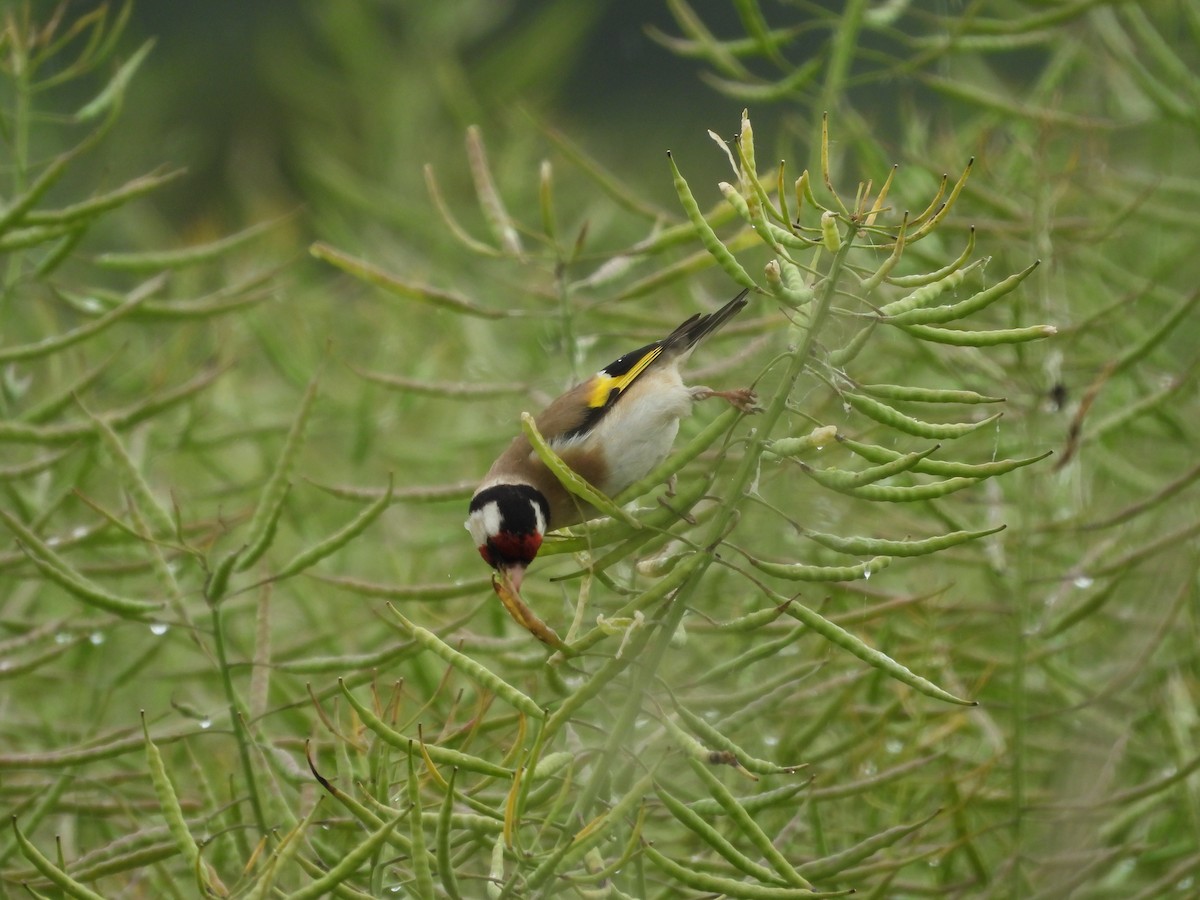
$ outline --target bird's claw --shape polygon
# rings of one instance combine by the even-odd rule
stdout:
[[[753,389],[747,388],[722,392],[719,395],[744,414],[754,414],[762,411],[762,407],[758,403],[757,395]]]
[[[756,392],[749,388],[721,391],[714,390],[706,387],[694,387],[692,391],[692,398],[697,401],[717,397],[725,400],[744,414],[750,414],[759,412],[763,409],[758,405]]]

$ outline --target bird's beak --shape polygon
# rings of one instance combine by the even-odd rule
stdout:
[[[507,581],[513,592],[519,592],[525,573],[526,567],[522,564],[519,563],[501,568],[501,577]]]

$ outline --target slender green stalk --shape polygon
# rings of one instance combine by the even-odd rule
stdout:
[[[259,834],[266,834],[268,830],[261,799],[258,792],[258,779],[252,764],[250,748],[251,737],[247,725],[248,714],[237,694],[226,648],[222,613],[223,607],[221,603],[214,603],[210,606],[214,648],[230,719],[230,726],[234,734],[248,798]]]
[[[712,551],[730,530],[737,515],[738,502],[754,478],[762,455],[768,447],[769,437],[785,411],[793,385],[802,373],[816,341],[816,336],[827,318],[847,256],[853,243],[854,229],[849,228],[818,293],[810,326],[801,343],[791,354],[787,371],[766,409],[756,422],[758,427],[726,492],[727,499],[710,525],[708,531],[707,550],[697,554],[697,562],[666,606],[646,649],[639,654],[639,677],[631,685],[590,779],[574,805],[572,820],[588,819],[596,796],[621,748],[630,742],[633,727],[639,716],[645,689],[657,673],[688,606],[687,598],[692,593],[714,559]]]
[[[14,105],[11,135],[12,156],[10,196],[20,196],[25,190],[28,174],[28,155],[32,102],[28,53],[28,48],[23,43],[24,36],[20,34],[20,26],[16,26],[11,33],[12,42],[8,51],[11,55],[12,83],[14,94]],[[0,298],[0,312],[7,317],[15,286],[21,274],[22,257],[21,253],[12,253],[7,256],[4,289]]]

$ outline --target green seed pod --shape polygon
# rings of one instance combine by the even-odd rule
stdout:
[[[891,316],[891,323],[903,325],[939,324],[962,318],[980,311],[1011,292],[1041,264],[1039,259],[1023,270],[968,298],[953,304],[913,309]],[[960,271],[964,275],[976,266],[975,265]]]
[[[771,223],[767,223],[767,228],[770,232],[770,238],[776,243],[790,250],[808,250],[822,242],[811,239],[796,234],[790,230]]]
[[[508,683],[482,664],[445,643],[434,633],[411,622],[392,605],[391,610],[418,645],[430,651],[515,708],[535,719],[545,718],[545,711],[531,698]]]
[[[970,464],[958,462],[926,459],[913,466],[911,471],[943,477],[962,477],[976,479],[982,479],[996,476],[1037,462],[1048,457],[1054,451],[1047,451],[1040,455],[1023,459],[1003,460],[979,464]],[[874,463],[883,463],[904,456],[897,451],[873,445],[864,444],[846,437],[839,435],[838,440],[851,451]]]
[[[415,755],[411,740],[408,750],[407,792],[409,804],[408,816],[411,848],[410,852],[413,874],[413,893],[418,897],[435,897],[430,860],[425,841],[422,804],[420,794],[420,781],[417,777]]]
[[[911,486],[890,486],[870,484],[844,491],[850,496],[862,499],[889,502],[913,502],[940,498],[977,483],[979,479],[973,478],[952,478],[944,481]]]
[[[503,889],[505,881],[505,871],[504,858],[505,842],[503,834],[499,834],[493,844],[490,859],[489,877],[486,882],[486,889],[489,900],[499,900],[503,895]]]
[[[728,631],[744,633],[756,630],[775,621],[783,614],[782,606],[775,606],[763,609],[719,623],[718,627],[720,631]]]
[[[678,197],[701,242],[724,271],[737,283],[743,287],[758,290],[757,285],[729,250],[721,241],[705,219],[689,187],[668,150],[668,157]]]
[[[844,398],[853,407],[876,421],[917,437],[935,440],[951,440],[961,437],[986,426],[1000,417],[1003,413],[998,413],[977,422],[969,423],[933,423],[908,416],[889,406],[870,397],[854,393],[845,393]]]
[[[69,896],[81,900],[104,900],[104,897],[73,878],[43,855],[22,833],[17,824],[17,818],[14,814],[12,818],[12,825],[17,844],[23,856],[45,877]]]
[[[492,583],[490,576],[485,576],[446,583],[418,584],[394,584],[371,582],[361,579],[315,573],[310,573],[311,578],[362,595],[397,601],[432,602],[475,594],[490,587]]]
[[[245,550],[245,545],[236,550],[228,552],[209,572],[204,587],[205,598],[210,605],[215,604],[223,598],[228,588],[229,582],[240,555]]]
[[[936,228],[949,212],[959,195],[973,168],[975,160],[972,156],[959,178],[953,186],[946,200],[926,222],[911,235],[910,241],[915,242],[932,232]],[[939,190],[939,197],[944,187],[945,179],[943,179],[943,188]],[[932,203],[930,209],[934,208]]]
[[[993,534],[1002,530],[1007,526],[1001,525],[986,530],[970,531],[962,530],[921,540],[910,541],[878,539],[862,537],[846,537],[807,530],[802,533],[810,539],[824,546],[839,552],[852,555],[885,555],[893,557],[914,557],[932,553]]]
[[[197,866],[200,850],[185,821],[178,797],[167,773],[164,761],[158,749],[150,738],[143,713],[142,724],[147,756],[147,762],[153,786],[158,799],[160,810],[178,850],[183,856],[189,868]]]
[[[898,163],[893,165],[870,210],[864,221],[867,227],[873,226],[878,216],[885,209],[885,203],[891,187],[894,178],[899,168]],[[907,222],[907,213],[906,211],[903,222]],[[900,229],[903,230],[903,223]]]
[[[985,396],[973,391],[963,390],[934,389],[903,385],[881,384],[864,384],[858,386],[860,390],[875,397],[891,400],[934,403],[955,403],[978,404],[1004,402],[1004,398]]]
[[[712,483],[715,472],[711,471],[700,477],[683,481],[672,498],[663,497],[660,502],[647,510],[639,511],[638,520],[644,526],[641,531],[635,532],[622,522],[614,520],[580,527],[580,533],[547,540],[539,552],[539,556],[590,551],[623,540],[631,541],[635,537],[652,539],[690,513],[693,508],[707,493]]]
[[[336,249],[322,242],[316,242],[309,247],[310,255],[329,263],[364,282],[380,288],[394,296],[427,304],[459,314],[486,319],[506,318],[511,315],[511,311],[485,307],[462,295],[428,285],[405,280],[377,266]],[[500,255],[499,251],[481,244],[492,256]]]
[[[796,179],[794,187],[797,208],[794,221],[799,221],[806,199],[813,206],[817,208],[822,208],[816,202],[811,190],[810,177],[807,169],[802,172],[801,176]]]
[[[283,216],[276,219],[254,225],[239,232],[208,243],[189,246],[180,250],[130,253],[103,253],[93,259],[94,263],[102,268],[125,271],[154,271],[183,268],[211,261],[233,249],[284,223],[288,217]]]
[[[437,765],[454,767],[495,778],[511,780],[513,772],[503,767],[482,759],[451,749],[432,744],[425,744],[425,750]],[[388,745],[407,751],[411,739],[397,732],[380,719],[376,714],[355,697],[343,680],[339,678],[339,686],[343,694],[367,727],[378,737]]]
[[[754,813],[784,805],[791,806],[796,794],[805,789],[810,782],[796,781],[771,790],[763,791],[750,796],[737,798],[739,805],[749,813]],[[689,804],[690,808],[707,819],[724,815],[724,810],[711,796],[693,801]]]
[[[837,426],[828,425],[815,428],[810,434],[800,437],[779,439],[771,442],[766,449],[767,454],[782,458],[799,456],[813,450],[820,450],[834,442],[837,438]]]
[[[1149,393],[1133,403],[1129,403],[1108,416],[1095,422],[1084,434],[1083,440],[1086,444],[1102,440],[1105,436],[1114,431],[1122,432],[1128,424],[1139,417],[1159,410],[1167,406],[1166,402],[1174,396],[1189,380],[1187,376],[1177,376],[1168,382],[1162,389]]]
[[[753,224],[753,216],[746,200],[739,192],[737,188],[727,182],[719,182],[718,187],[722,194],[730,205],[747,224]]]
[[[1169,335],[1176,333],[1176,328],[1200,301],[1200,291],[1192,290],[1179,301],[1160,321],[1157,327],[1123,353],[1114,363],[1108,374],[1110,378],[1130,367],[1146,356]]]
[[[947,290],[957,287],[965,278],[969,272],[981,263],[977,262],[966,268],[953,271],[937,281],[918,288],[907,295],[880,308],[880,316],[889,319],[893,319],[903,314],[927,307],[931,304]]]
[[[705,553],[695,553],[676,565],[671,572],[641,594],[635,597],[615,613],[611,618],[622,618],[631,616],[656,604],[682,585],[687,579],[707,558]],[[570,649],[576,653],[581,653],[610,636],[605,628],[597,626],[586,633],[571,644]]]
[[[940,280],[963,267],[972,254],[975,246],[975,229],[972,225],[969,232],[968,243],[960,257],[943,267],[930,273],[901,276],[895,276],[887,278],[888,283],[904,289],[920,287]]]
[[[163,604],[118,596],[92,581],[72,567],[31,529],[10,513],[0,508],[0,518],[17,539],[20,547],[29,559],[45,576],[86,604],[125,618],[142,619],[149,613],[161,608]]]
[[[777,259],[773,259],[764,265],[764,273],[772,294],[783,300],[783,285],[779,261]]]
[[[937,450],[938,444],[926,450],[902,455],[894,460],[856,472],[832,468],[817,469],[802,462],[798,463],[804,472],[820,484],[840,492],[847,492],[906,471]]]
[[[549,754],[539,760],[533,770],[528,774],[532,780],[540,780],[552,777],[570,766],[576,759],[575,754],[567,751],[559,751]]]
[[[134,291],[129,295],[129,299],[83,326],[33,343],[0,348],[0,363],[20,361],[46,356],[81,342],[103,330],[133,312],[151,296],[150,292]]]
[[[116,739],[103,745],[80,748],[73,748],[37,753],[0,753],[0,771],[67,768],[124,755],[131,752],[144,749],[144,740],[140,734]]]
[[[306,569],[340,549],[361,533],[387,509],[392,499],[392,478],[389,473],[388,488],[352,520],[333,534],[299,553],[274,574],[276,581],[289,577]]]
[[[975,702],[958,698],[908,669],[885,654],[871,647],[839,626],[797,602],[791,602],[785,611],[831,642],[901,682],[928,696],[958,705],[975,706]]]
[[[666,729],[667,733],[676,747],[690,758],[705,760],[709,754],[709,749],[693,736],[686,731],[669,716],[664,716],[662,722]]]
[[[481,211],[495,239],[505,252],[517,258],[523,257],[523,249],[518,228],[507,211],[495,183],[487,156],[481,130],[478,126],[472,125],[466,130],[466,145],[469,165]]]
[[[1040,325],[1021,328],[1003,329],[987,331],[969,331],[939,328],[931,326],[910,325],[901,327],[914,337],[931,342],[956,346],[982,347],[1021,343],[1052,337],[1057,334],[1057,327],[1050,325]]]
[[[806,877],[816,880],[836,877],[851,866],[868,859],[883,849],[893,845],[903,838],[917,831],[942,812],[938,809],[928,816],[914,823],[898,825],[883,830],[840,852],[823,857],[798,866],[798,871]]]
[[[806,282],[804,275],[799,266],[783,259],[780,263],[780,273],[784,284],[789,292],[796,297],[803,303],[808,304],[815,296],[815,292],[812,286]]]
[[[675,708],[687,727],[707,744],[710,749],[719,749],[733,754],[740,766],[750,772],[765,775],[793,774],[805,766],[800,765],[790,766],[778,764],[753,757],[732,740],[712,726],[702,718],[676,702]]]
[[[565,698],[546,720],[542,730],[542,740],[546,741],[564,725],[574,713],[598,693],[633,661],[631,656],[611,657],[604,663],[589,680]]]
[[[284,501],[291,487],[290,479],[295,462],[304,443],[306,430],[318,393],[320,378],[320,372],[310,380],[303,396],[273,470],[262,490],[250,523],[245,552],[237,560],[236,567],[238,571],[245,571],[261,557],[273,541]]]
[[[739,898],[746,900],[814,900],[814,898],[843,896],[847,892],[814,892],[806,888],[757,885],[739,879],[720,876],[698,870],[692,862],[682,865],[665,856],[648,843],[643,849],[646,858],[672,881],[705,895]]]
[[[849,364],[858,354],[862,350],[874,329],[875,320],[871,319],[866,326],[861,328],[851,339],[849,343],[840,348],[829,353],[828,360],[831,366],[835,368],[842,368]]]
[[[891,557],[880,556],[856,565],[839,567],[798,564],[772,563],[751,558],[751,563],[760,570],[775,577],[791,580],[810,582],[840,582],[867,579],[873,574],[886,568],[891,563]]]
[[[905,235],[908,222],[908,213],[905,212],[894,242],[893,251],[876,270],[876,271],[862,281],[861,286],[865,294],[870,294],[890,273],[900,260],[906,244]],[[892,178],[889,174],[889,183]]]
[[[0,680],[8,680],[22,677],[37,670],[42,666],[56,659],[64,653],[82,644],[87,638],[83,635],[78,635],[62,643],[56,643],[48,650],[17,662],[6,658],[3,666],[0,670]],[[10,652],[16,648],[14,644],[6,642],[6,648]]]
[[[322,876],[300,889],[288,895],[289,900],[314,900],[327,896],[352,875],[390,838],[392,832],[401,821],[408,816],[408,812],[401,812],[383,825],[364,840],[354,846],[332,867]]]
[[[695,551],[678,541],[671,541],[659,553],[641,560],[635,565],[638,573],[647,577],[660,577],[669,573],[682,560],[686,558]]]
[[[820,224],[823,244],[830,253],[837,253],[841,246],[841,237],[838,227],[837,215],[832,210],[827,210],[821,214]]]
[[[715,828],[703,817],[667,791],[661,786],[656,785],[655,790],[657,795],[669,812],[682,824],[710,846],[736,868],[761,882],[768,883],[775,881],[777,877],[772,870],[750,859],[738,850]]]
[[[435,849],[438,875],[446,895],[451,900],[462,900],[453,861],[451,841],[455,833],[453,816],[455,793],[455,784],[458,770],[454,768],[451,772],[439,812],[435,840]]]
[[[790,234],[767,220],[766,215],[766,199],[756,194],[750,198],[749,206],[752,226],[755,232],[771,249],[775,254],[786,259],[790,259],[784,245],[777,237],[781,234]]]
[[[792,865],[783,855],[762,829],[705,763],[690,757],[688,762],[710,794],[722,807],[735,825],[739,834],[749,840],[784,881],[791,885],[811,890],[812,886]]]

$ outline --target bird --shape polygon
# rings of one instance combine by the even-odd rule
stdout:
[[[684,384],[680,369],[700,341],[715,332],[747,306],[746,289],[715,312],[690,316],[666,337],[625,354],[552,401],[534,420],[537,430],[562,460],[577,474],[610,498],[642,478],[669,455],[682,418],[689,416],[694,402],[718,396],[747,414],[756,410],[756,396],[751,389],[723,391]],[[517,435],[490,468],[471,498],[466,526],[483,559],[517,591],[547,531],[579,523],[600,515],[593,507],[567,491],[536,454],[524,433]]]

